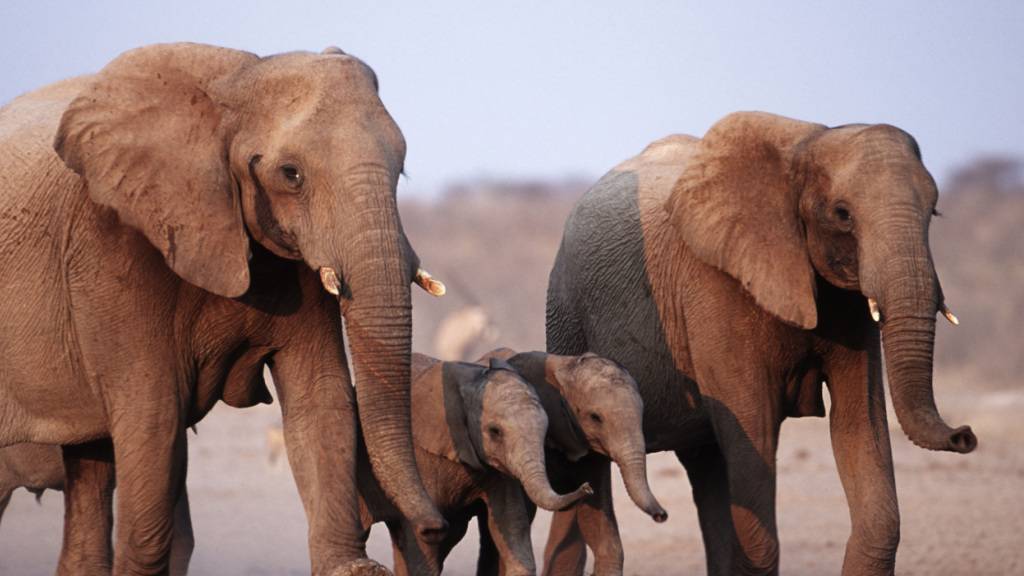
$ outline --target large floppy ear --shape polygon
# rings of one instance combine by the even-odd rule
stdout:
[[[66,164],[84,179],[92,201],[115,210],[122,221],[140,231],[161,252],[168,266],[184,279],[211,292],[230,297],[242,295],[249,286],[248,239],[244,231],[240,202],[229,170],[223,108],[214,95],[211,84],[259,59],[251,53],[194,44],[167,44],[140,48],[123,54],[100,71],[64,112],[53,144],[56,151]]]
[[[474,447],[471,437],[471,426],[478,423],[478,418],[470,418],[466,405],[466,399],[463,395],[461,389],[463,383],[472,382],[476,383],[484,372],[484,368],[480,366],[457,362],[445,362],[443,368],[443,393],[445,417],[451,440],[454,446],[455,452],[454,456],[463,464],[474,470],[483,470],[484,466]]]
[[[515,355],[508,361],[534,389],[548,418],[548,431],[546,443],[567,456],[570,461],[577,461],[590,452],[590,447],[583,432],[580,428],[567,399],[559,390],[566,390],[569,383],[560,379],[559,374],[570,374],[570,368],[559,370],[549,360],[557,357],[541,352],[528,352]],[[572,358],[569,363],[575,363],[578,358]]]
[[[791,183],[790,167],[794,150],[805,139],[825,129],[822,125],[803,122],[769,114],[745,112],[729,115],[714,125],[701,140],[696,153],[678,180],[666,205],[673,225],[687,246],[698,258],[735,278],[761,307],[789,324],[808,329],[817,325],[814,272],[807,253],[804,229],[798,214],[799,192]]]

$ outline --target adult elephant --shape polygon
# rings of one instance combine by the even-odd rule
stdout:
[[[70,470],[89,478],[104,476],[89,471],[111,460],[89,444],[110,437],[116,462],[118,528],[114,572],[147,574],[166,572],[173,507],[184,478],[185,429],[209,410],[228,381],[262,379],[262,365],[271,365],[282,406],[289,457],[310,525],[309,542],[314,574],[345,571],[363,555],[355,481],[356,425],[346,357],[341,342],[341,318],[346,319],[361,421],[370,457],[386,492],[427,538],[444,531],[444,521],[426,495],[416,470],[410,438],[409,395],[411,319],[410,286],[419,265],[400,224],[394,193],[406,152],[403,137],[378,97],[376,76],[368,66],[332,47],[322,54],[292,53],[262,58],[250,53],[196,44],[167,44],[128,51],[94,75],[67,80],[20,97],[0,110],[0,156],[5,166],[0,197],[0,446],[21,442],[64,444],[70,499],[78,482]]]
[[[932,359],[936,312],[947,310],[930,255],[927,231],[938,195],[912,136],[889,125],[850,125],[833,128],[762,113],[735,113],[716,123],[702,139],[675,135],[652,144],[642,154],[617,166],[586,194],[569,217],[550,280],[547,311],[548,351],[574,355],[589,350],[620,362],[637,380],[644,403],[644,429],[649,451],[675,450],[689,473],[703,534],[710,574],[776,573],[779,553],[775,513],[776,448],[780,425],[785,416],[824,415],[821,384],[829,386],[833,450],[850,508],[852,525],[843,574],[892,574],[899,535],[899,519],[882,383],[879,321],[895,412],[909,438],[923,448],[967,453],[977,444],[969,427],[952,429],[941,420],[932,397]],[[558,515],[548,544],[547,573],[578,573],[586,551],[576,534],[595,533],[614,518],[590,517],[585,507]]]

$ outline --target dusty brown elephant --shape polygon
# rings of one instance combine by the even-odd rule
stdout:
[[[425,492],[415,467],[409,422],[410,286],[419,265],[402,229],[394,195],[406,152],[403,137],[378,97],[376,75],[363,63],[332,48],[322,54],[292,53],[262,58],[246,52],[193,44],[149,46],[125,53],[96,74],[64,81],[20,97],[0,110],[0,156],[7,166],[0,194],[0,298],[4,303],[0,318],[0,446],[23,442],[65,445],[65,465],[70,469],[117,466],[115,573],[166,573],[173,511],[185,474],[185,429],[209,410],[227,380],[261,379],[264,364],[271,366],[280,399],[290,462],[309,521],[309,542],[313,574],[343,573],[364,556],[355,482],[356,422],[340,321],[346,319],[362,425],[370,457],[386,491],[426,538],[443,535],[444,521]],[[112,438],[113,457],[88,457],[95,441]],[[79,483],[68,477],[67,497],[75,499]]]
[[[906,434],[920,447],[966,453],[974,449],[976,440],[969,427],[949,428],[938,415],[932,392],[932,359],[936,312],[948,313],[930,255],[927,230],[938,196],[913,137],[889,125],[849,125],[832,128],[762,113],[738,113],[723,118],[700,139],[680,135],[662,139],[609,172],[582,198],[569,217],[548,286],[547,341],[550,353],[577,354],[589,350],[622,363],[637,380],[644,402],[644,431],[649,451],[675,450],[691,478],[711,574],[776,574],[779,554],[775,513],[776,448],[780,424],[787,415],[824,415],[821,386],[827,384],[832,401],[831,426],[834,455],[849,502],[852,526],[843,574],[892,574],[899,537],[899,518],[882,384],[882,340],[895,411]],[[557,514],[549,540],[545,571],[560,574],[579,573],[586,550],[577,528],[604,520],[582,507],[574,514]]]
[[[622,542],[614,518],[611,496],[609,460],[618,464],[628,494],[634,503],[657,522],[664,522],[668,515],[651,492],[647,478],[645,442],[642,429],[643,403],[634,379],[617,363],[589,352],[578,356],[565,356],[536,351],[518,353],[505,347],[486,353],[478,362],[486,362],[493,358],[505,359],[535,390],[548,416],[549,424],[547,459],[549,474],[557,490],[586,481],[595,488],[596,494],[575,504],[573,508],[586,507],[610,521],[579,527],[588,534],[587,540],[595,552],[595,573],[621,572],[623,562]],[[494,545],[486,522],[482,517],[479,526],[482,542],[477,574],[499,574]],[[536,509],[531,507],[529,511],[531,520]]]
[[[487,512],[503,574],[528,575],[536,574],[525,496],[547,510],[560,510],[593,493],[588,483],[578,484],[572,492],[560,496],[551,489],[546,472],[544,445],[548,427],[547,416],[536,393],[508,364],[496,359],[485,365],[457,362],[442,362],[430,357],[413,354],[412,411],[413,438],[419,470],[429,494],[450,523],[449,535],[440,543],[424,543],[382,492],[368,465],[360,462],[359,479],[364,525],[367,531],[374,522],[386,522],[393,542],[396,574],[440,575],[446,555],[463,538],[469,522],[481,507]]]
[[[25,488],[39,499],[46,490],[64,491],[65,482],[64,463],[61,446],[35,444],[14,444],[0,449],[0,522],[13,491],[18,488]],[[194,546],[194,538],[187,492],[182,490],[174,509],[174,525],[168,573],[172,576],[185,576]],[[108,558],[113,555],[109,543],[113,519],[110,495],[112,491],[107,491],[98,498],[105,510],[91,510],[84,514],[77,514],[72,517],[85,521],[80,524],[65,524],[64,543],[71,548],[81,548],[82,544],[73,544],[76,538],[102,538],[107,542]],[[76,573],[79,559],[62,553],[60,573]]]

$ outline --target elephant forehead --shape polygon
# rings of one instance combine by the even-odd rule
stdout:
[[[584,386],[593,390],[599,389],[607,391],[618,390],[628,393],[637,391],[636,383],[624,368],[609,360],[601,358],[585,359],[578,369],[577,376]]]
[[[360,102],[377,99],[377,79],[372,69],[356,58],[345,55],[323,55],[307,53],[289,53],[268,57],[242,72],[242,77],[235,79],[245,92],[238,96],[251,98],[252,94],[260,94],[258,101],[285,107],[281,112],[307,108],[314,104],[321,106],[331,102]]]
[[[533,411],[539,414],[543,414],[540,402],[532,388],[520,378],[507,371],[501,370],[493,372],[485,384],[483,394],[483,405],[486,411],[496,414],[508,414],[514,417],[528,415],[529,411]]]

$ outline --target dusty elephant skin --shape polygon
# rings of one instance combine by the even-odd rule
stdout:
[[[5,307],[0,325],[0,446],[24,442],[71,446],[111,437],[116,470],[118,524],[113,571],[119,574],[159,574],[167,571],[173,508],[185,476],[185,428],[208,412],[227,382],[261,380],[264,363],[271,367],[280,398],[290,461],[308,519],[312,572],[325,575],[364,555],[355,482],[356,417],[341,333],[341,314],[346,319],[364,433],[370,456],[387,492],[426,538],[443,534],[444,522],[425,493],[415,467],[409,421],[410,285],[419,264],[401,229],[394,191],[404,159],[404,139],[377,96],[377,78],[367,66],[333,48],[323,54],[293,53],[267,57],[192,43],[148,46],[125,53],[96,74],[65,81],[22,96],[0,110],[0,155],[7,165],[0,203],[0,294]],[[83,482],[68,482],[66,499],[106,481],[111,463],[65,451],[66,469],[81,459]],[[326,292],[316,271],[333,273],[337,298]]]
[[[504,358],[537,392],[549,420],[547,461],[552,483],[558,490],[585,481],[595,487],[596,494],[576,504],[572,511],[591,518],[581,529],[588,534],[587,540],[595,552],[597,570],[608,572],[622,569],[623,549],[610,498],[610,489],[603,486],[611,480],[607,464],[609,459],[618,464],[629,496],[638,507],[658,522],[667,521],[667,514],[651,492],[647,479],[645,443],[642,430],[643,404],[635,380],[620,366],[611,360],[589,353],[577,356],[564,356],[539,352],[517,352],[503,347],[485,354],[478,362],[485,362],[492,358]],[[481,521],[480,530],[482,542],[478,573],[499,573],[488,528]]]
[[[358,469],[362,514],[366,533],[374,522],[386,522],[393,542],[395,574],[440,575],[446,556],[465,534],[469,521],[482,510],[486,510],[503,574],[530,575],[536,573],[525,497],[548,510],[565,509],[593,491],[584,483],[570,493],[559,496],[549,485],[543,448],[549,425],[545,411],[533,389],[505,362],[496,358],[485,365],[457,362],[443,362],[418,354],[413,354],[412,411],[413,437],[420,474],[432,499],[449,522],[450,531],[442,542],[425,542],[383,494],[369,466],[361,458]]]
[[[775,454],[780,423],[787,416],[824,415],[821,382],[830,387],[833,452],[850,507],[852,529],[843,574],[892,574],[899,537],[899,519],[882,384],[882,340],[895,412],[911,441],[928,449],[970,452],[977,442],[969,427],[949,428],[938,415],[932,393],[932,355],[937,311],[947,311],[928,248],[928,227],[938,197],[935,185],[922,163],[916,142],[907,133],[888,125],[849,125],[832,128],[761,113],[736,113],[718,122],[701,140],[684,135],[664,138],[610,172],[584,196],[570,215],[549,283],[547,314],[548,351],[573,355],[589,350],[620,362],[637,380],[644,403],[643,427],[649,451],[674,450],[686,467],[697,503],[710,574],[776,574],[779,554],[775,514]],[[548,574],[580,573],[586,552],[579,533],[588,518],[560,512],[555,518],[544,568]]]

